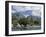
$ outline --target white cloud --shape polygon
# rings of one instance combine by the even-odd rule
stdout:
[[[32,10],[30,6],[26,6],[25,9],[26,10]]]
[[[42,8],[39,6],[31,6],[31,9],[34,10],[40,10]]]
[[[41,7],[39,6],[33,6],[31,7],[32,11],[32,15],[37,16],[41,16]]]
[[[16,11],[21,12],[22,10],[22,12],[27,10],[31,10],[31,7],[29,6],[15,6],[14,4],[13,8],[15,12]]]
[[[16,11],[12,11],[12,13],[16,13]]]
[[[16,6],[14,4],[13,8],[16,10],[12,11],[14,14],[17,10],[19,12],[23,11],[21,12],[28,10],[32,10],[32,15],[35,16],[41,16],[41,11],[40,13],[41,7],[39,6]]]
[[[32,11],[32,15],[35,16],[41,16],[41,12],[38,10],[34,11]]]

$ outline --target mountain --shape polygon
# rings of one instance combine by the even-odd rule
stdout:
[[[28,11],[18,12],[12,13],[12,15],[17,17],[18,18],[29,18],[30,19],[31,18],[35,20],[38,20],[42,18],[38,16],[34,16],[33,17],[32,12],[31,10],[26,10]]]
[[[16,16],[16,18],[20,19],[21,18],[25,18],[25,16],[19,12],[15,12],[17,13],[12,13],[12,16]]]
[[[30,10],[28,10],[22,13],[25,15],[32,15],[32,11]]]
[[[41,20],[41,17],[35,16],[28,16],[27,18],[31,19],[32,18],[34,20]]]
[[[32,11],[30,10],[26,10],[28,11],[18,12],[12,13],[12,15],[21,16],[19,17],[23,16],[28,17],[26,16],[32,15]]]

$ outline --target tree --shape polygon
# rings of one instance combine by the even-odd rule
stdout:
[[[22,23],[25,27],[27,24],[28,23],[26,18],[24,18],[19,20],[19,24],[22,25]]]
[[[13,25],[14,28],[17,24],[19,22],[16,20],[11,21],[14,23],[12,23]]]
[[[36,19],[34,22],[35,25],[39,24],[39,23]]]

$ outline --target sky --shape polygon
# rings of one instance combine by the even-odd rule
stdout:
[[[29,13],[28,12],[25,14],[26,17],[30,15],[33,15],[33,16],[41,16],[41,11],[40,11],[41,7],[36,7],[36,6],[16,6],[16,5],[12,5],[12,11],[14,14],[15,12],[25,12],[29,10],[30,12]],[[28,14],[27,14],[28,13]]]

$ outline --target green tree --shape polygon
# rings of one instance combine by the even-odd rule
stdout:
[[[13,27],[15,27],[17,25],[18,21],[16,20],[11,21],[13,22]]]
[[[22,23],[25,27],[27,24],[28,23],[26,18],[22,18],[24,19],[20,19],[19,22],[20,26]]]
[[[39,23],[36,19],[34,22],[35,25],[38,25]]]

